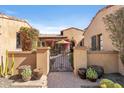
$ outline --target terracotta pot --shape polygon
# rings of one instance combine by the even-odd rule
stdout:
[[[39,79],[40,79],[43,73],[42,74],[42,70],[37,68],[38,69],[34,69],[33,71],[33,75],[34,79],[38,80]]]
[[[84,68],[79,68],[78,73],[79,77],[82,79],[86,79],[86,69]]]
[[[31,70],[31,66],[29,65],[23,65],[19,67],[18,70],[18,77],[21,78],[22,78],[22,74],[21,76],[22,71],[26,68],[30,68]]]
[[[23,81],[26,82],[31,80],[31,76],[27,77],[24,77],[22,76]]]

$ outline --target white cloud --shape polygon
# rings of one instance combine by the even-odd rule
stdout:
[[[60,34],[60,31],[68,27],[64,26],[47,26],[40,24],[32,24],[34,23],[30,24],[35,28],[39,30],[41,34]]]

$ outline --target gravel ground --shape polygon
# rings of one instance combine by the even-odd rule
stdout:
[[[97,87],[97,86],[99,82],[99,80],[96,80],[98,81],[94,83],[87,80],[83,80],[78,77],[74,76],[73,72],[51,72],[48,76],[48,88],[82,88],[80,87],[84,88],[88,88],[89,86],[89,88],[93,87]],[[111,79],[111,80],[120,84],[124,87],[124,76],[121,75],[117,73],[113,73],[111,74],[106,74],[102,77],[104,78]],[[14,83],[14,80],[13,80],[6,78],[0,78],[0,88],[16,88],[14,85],[14,87],[10,84]],[[33,88],[29,86],[30,87],[21,87],[24,88]]]
[[[0,88],[8,88],[13,87],[11,85],[13,82],[14,81],[7,78],[0,78]]]
[[[99,79],[97,82],[91,82],[87,80],[83,80],[76,76],[74,76],[73,72],[51,72],[48,76],[48,88],[75,88],[88,87],[86,86],[90,87],[94,87],[98,85],[98,83]]]

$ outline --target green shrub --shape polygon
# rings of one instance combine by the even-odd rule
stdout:
[[[106,88],[114,88],[114,82],[108,79],[102,79],[100,82],[100,87],[103,88],[103,85],[106,85]]]
[[[86,73],[86,77],[89,79],[97,79],[98,78],[98,74],[97,73],[94,69],[90,67],[90,68],[87,69]]]
[[[114,84],[114,88],[123,88],[120,84],[116,83]]]
[[[100,87],[103,88],[123,88],[120,84],[116,83],[115,83],[112,81],[108,79],[102,79],[100,82]]]

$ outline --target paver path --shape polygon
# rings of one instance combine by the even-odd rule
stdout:
[[[94,83],[87,80],[83,80],[76,76],[74,76],[73,72],[51,72],[50,74],[49,72],[48,79],[48,88],[79,88],[83,85],[84,86],[94,86],[98,85],[98,82],[96,82]]]

